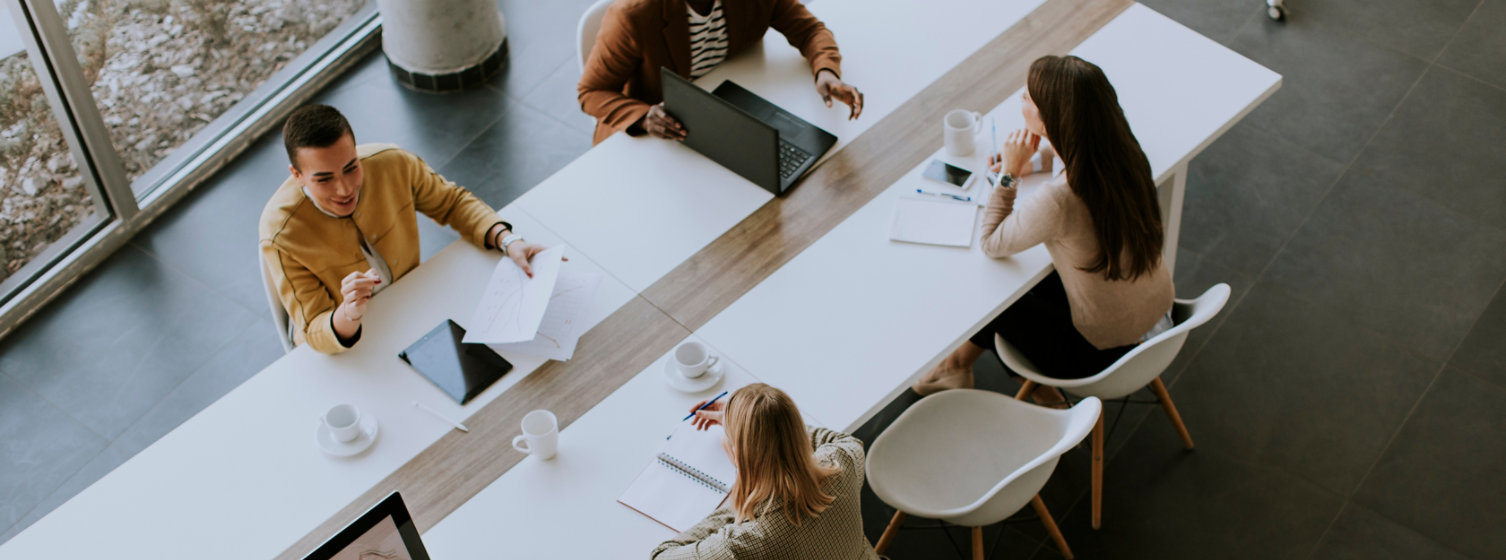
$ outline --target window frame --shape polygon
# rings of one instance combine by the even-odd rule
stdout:
[[[381,20],[375,0],[371,0],[251,92],[136,180],[149,185],[138,194],[130,181],[86,81],[65,24],[51,0],[0,0],[13,15],[27,52],[72,157],[102,219],[93,225],[74,228],[0,284],[0,337],[4,337],[88,271],[99,265],[138,233],[251,146],[262,135],[276,128],[293,109],[310,101],[320,90],[380,46]],[[255,239],[247,239],[246,258],[250,260]]]

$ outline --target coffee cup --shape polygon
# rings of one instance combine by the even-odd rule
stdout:
[[[678,346],[674,352],[674,358],[676,369],[681,376],[687,379],[695,379],[705,375],[707,371],[719,361],[719,357],[711,355],[710,351],[704,344],[693,341],[687,341]]]
[[[944,138],[944,145],[948,154],[955,157],[965,157],[971,155],[975,149],[975,137],[981,126],[982,121],[980,113],[959,109],[948,112],[943,118]]]
[[[551,412],[543,409],[531,411],[525,415],[521,423],[522,434],[515,437],[512,443],[514,448],[520,451],[534,456],[542,460],[546,460],[555,456],[557,450],[558,436],[558,426],[556,416]]]
[[[329,409],[321,418],[333,438],[339,442],[346,443],[353,441],[360,435],[360,430],[361,413],[358,408],[350,404],[339,404]]]

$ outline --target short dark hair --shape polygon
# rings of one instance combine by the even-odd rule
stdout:
[[[346,118],[336,109],[327,105],[315,104],[301,107],[293,111],[286,120],[283,129],[284,142],[290,163],[296,168],[298,164],[296,158],[296,153],[299,148],[307,147],[322,148],[332,146],[348,133],[354,139],[352,130]]]

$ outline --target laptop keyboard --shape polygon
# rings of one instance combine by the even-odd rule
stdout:
[[[813,155],[798,148],[788,142],[781,139],[779,149],[779,163],[781,180],[787,179],[805,164]]]

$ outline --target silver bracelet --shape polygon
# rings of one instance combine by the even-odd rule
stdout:
[[[351,323],[355,323],[359,322],[360,318],[350,318],[348,308],[344,308],[344,306],[340,306],[343,308],[342,313],[346,320]]]
[[[516,242],[524,241],[523,236],[513,233],[503,238],[499,244],[499,247],[505,256],[508,256],[507,247]]]

